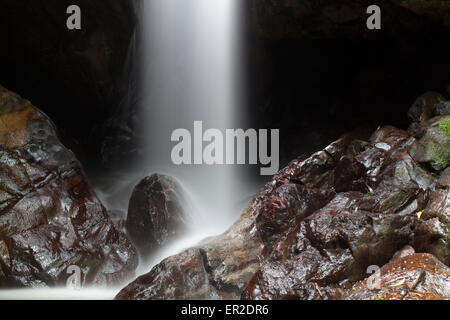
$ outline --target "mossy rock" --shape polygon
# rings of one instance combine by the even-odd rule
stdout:
[[[448,135],[450,135],[450,118],[448,118],[441,121],[440,126],[441,129]]]
[[[411,154],[416,162],[427,163],[434,169],[439,171],[445,169],[450,163],[450,116],[442,116],[440,117],[436,117],[430,120],[425,133],[423,137],[414,144],[411,149]]]

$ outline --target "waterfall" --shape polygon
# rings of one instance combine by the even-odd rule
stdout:
[[[143,2],[141,10],[141,42],[140,80],[142,121],[146,147],[145,159],[148,165],[147,171],[165,173],[178,179],[189,192],[195,203],[195,209],[192,213],[198,230],[212,234],[223,232],[239,215],[242,208],[238,204],[244,203],[249,193],[246,183],[239,175],[242,168],[226,165],[215,165],[175,166],[171,160],[171,134],[175,129],[184,128],[193,131],[194,120],[202,121],[205,128],[215,128],[221,130],[238,127],[241,116],[239,112],[241,108],[239,79],[240,21],[239,7],[241,0],[148,0]]]
[[[142,178],[153,173],[167,174],[178,180],[188,193],[193,203],[190,214],[194,225],[191,233],[155,253],[149,261],[141,262],[138,273],[148,272],[150,267],[163,259],[197,243],[207,237],[222,233],[239,217],[248,201],[256,192],[256,185],[253,180],[248,166],[240,165],[176,165],[172,163],[171,150],[174,144],[171,140],[171,133],[180,127],[193,131],[194,121],[202,121],[204,129],[213,128],[221,130],[232,128],[245,128],[247,124],[242,83],[244,78],[241,55],[242,50],[241,10],[242,0],[139,0],[134,3],[139,22],[128,55],[125,73],[132,73],[123,80],[132,82],[125,100],[122,109],[131,108],[135,111],[140,126],[135,128],[143,149],[137,166],[124,164],[125,168],[94,180],[97,194],[108,209],[126,213],[132,189]]]

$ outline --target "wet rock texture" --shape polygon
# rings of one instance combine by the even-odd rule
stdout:
[[[450,138],[436,123],[448,120],[448,115],[433,116],[435,106],[441,102],[430,99],[433,106],[410,112],[417,121],[417,130],[404,131],[391,126],[381,126],[372,133],[357,132],[345,135],[322,150],[308,157],[294,160],[274,177],[251,202],[239,220],[226,232],[217,238],[164,260],[149,273],[137,279],[118,294],[117,299],[186,299],[190,298],[297,299],[375,299],[450,298],[448,271],[450,247],[449,170],[444,163],[450,161],[446,146]],[[373,268],[381,268],[381,289],[367,289],[366,284]],[[436,140],[443,142],[429,153],[438,153],[440,161],[438,166],[435,157],[416,151],[428,148]]]
[[[64,285],[68,277],[67,268],[73,265],[80,267],[83,285],[95,284],[102,285],[117,284],[133,276],[138,260],[136,250],[124,234],[116,229],[106,213],[105,209],[95,195],[74,155],[60,143],[55,128],[47,116],[21,97],[0,87],[0,287],[34,287]]]
[[[132,299],[238,299],[245,286],[259,267],[260,255],[264,247],[259,237],[254,220],[255,208],[250,204],[237,223],[222,235],[215,238],[200,246],[189,249],[179,254],[164,260],[148,273],[137,279],[118,294],[117,299],[125,300]]]
[[[438,300],[449,299],[450,295],[450,269],[432,255],[428,254],[411,254],[396,259],[383,266],[379,272],[370,277],[366,280],[356,285],[351,289],[347,299],[358,300]]]
[[[180,184],[172,178],[168,176],[159,174],[155,174],[145,178],[136,186],[130,199],[126,224],[126,229],[130,237],[143,257],[147,257],[156,249],[161,247],[186,231],[191,221],[190,220],[188,214],[189,203],[187,197]]]

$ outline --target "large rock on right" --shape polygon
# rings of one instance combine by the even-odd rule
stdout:
[[[126,224],[126,229],[128,234],[138,249],[141,256],[145,259],[157,250],[188,231],[190,223],[189,213],[191,206],[187,196],[180,184],[173,178],[166,175],[158,174],[154,174],[141,180],[135,188],[130,199]]]
[[[425,278],[432,277],[431,282],[418,279],[416,289],[414,283],[404,282],[412,288],[411,295],[439,286],[436,295],[421,295],[422,298],[449,298],[446,264],[450,266],[450,207],[449,170],[444,170],[450,160],[446,149],[446,117],[430,118],[426,116],[416,127],[419,131],[410,132],[390,126],[382,126],[374,132],[357,132],[348,134],[307,158],[301,157],[294,160],[272,178],[252,200],[238,221],[223,234],[166,259],[122,290],[117,299],[288,299],[353,299],[377,298],[376,294],[364,293],[352,295],[369,276],[368,271],[371,267],[389,265],[391,259],[401,259],[396,252],[408,246],[419,252],[433,255],[417,256],[404,260],[413,265],[407,271],[408,275],[421,274],[420,268],[425,268]],[[419,148],[429,149],[437,135],[445,143],[438,146],[439,162],[434,157],[419,159],[416,152]],[[386,266],[386,286],[398,275],[389,273]],[[397,297],[394,293],[379,296],[386,299]],[[407,267],[399,261],[397,268]],[[433,139],[423,138],[431,134]]]

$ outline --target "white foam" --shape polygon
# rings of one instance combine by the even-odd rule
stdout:
[[[89,288],[78,290],[67,288],[33,288],[29,289],[0,290],[0,300],[112,300],[121,289],[109,289]]]

